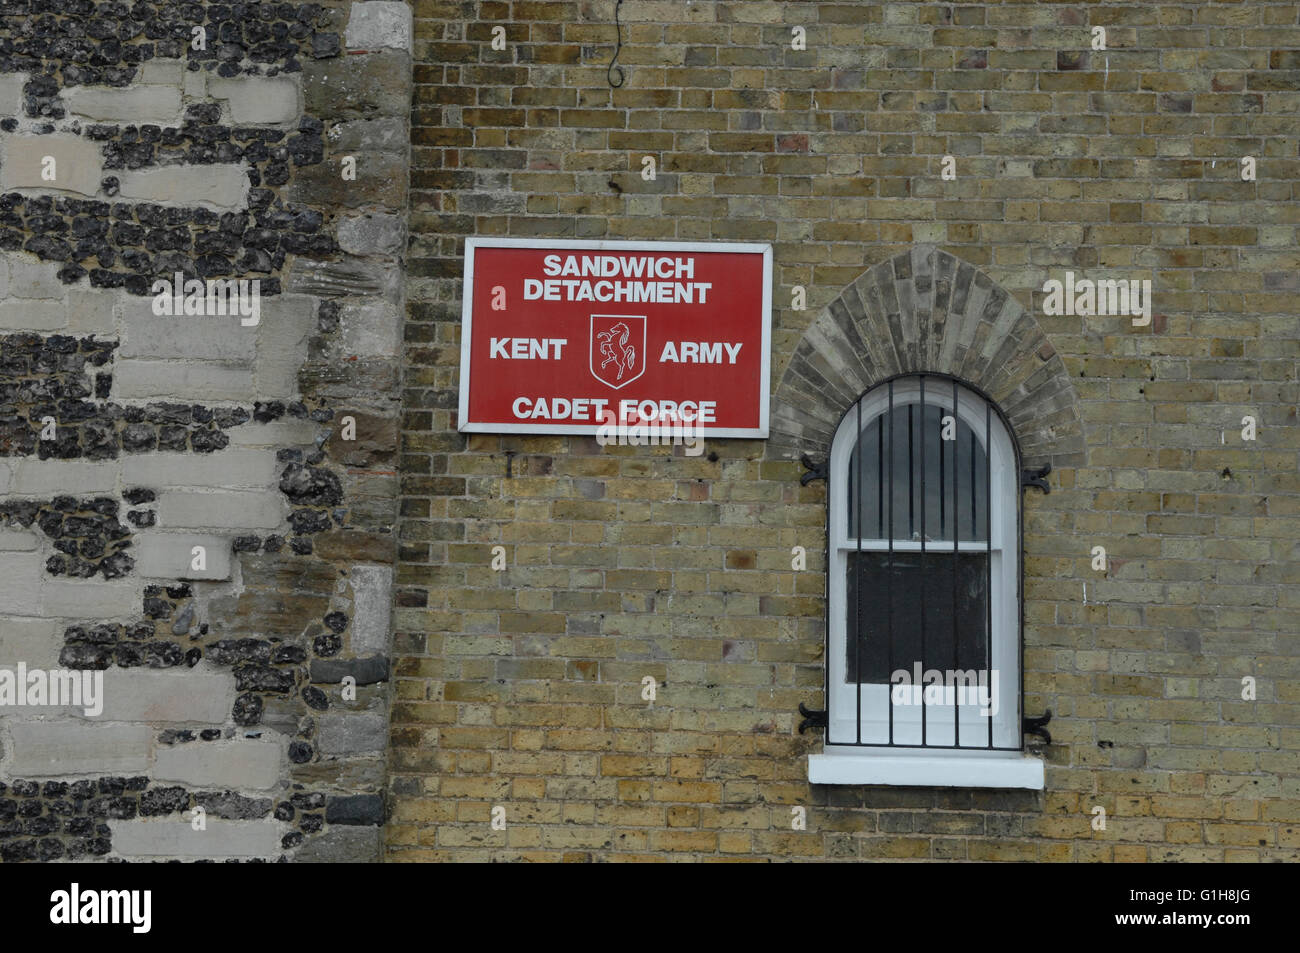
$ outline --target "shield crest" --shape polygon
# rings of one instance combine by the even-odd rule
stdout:
[[[643,375],[646,367],[646,316],[592,315],[589,349],[589,367],[595,378],[613,389],[620,389]]]

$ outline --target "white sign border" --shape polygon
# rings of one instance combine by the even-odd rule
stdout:
[[[601,427],[598,423],[578,425],[572,424],[468,423],[469,408],[474,262],[476,248],[572,248],[615,252],[630,251],[709,252],[763,254],[762,339],[759,424],[757,428],[734,428],[697,425],[695,431],[699,436],[709,438],[769,439],[771,354],[773,253],[771,243],[713,242],[662,242],[572,239],[495,238],[473,236],[465,239],[462,298],[461,351],[459,374],[458,433],[576,435],[595,436]]]

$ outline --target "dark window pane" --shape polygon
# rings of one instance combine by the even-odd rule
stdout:
[[[886,412],[868,422],[849,460],[848,537],[857,538],[857,524],[860,511],[864,539],[888,539],[892,506],[894,540],[953,541],[984,541],[988,532],[986,460],[982,433],[979,437],[958,417],[951,428],[952,439],[944,440],[944,416],[954,416],[950,406],[912,404],[895,406],[893,417],[893,468],[892,497],[890,486],[890,414]],[[860,486],[860,498],[854,495]]]
[[[888,640],[891,601],[893,630],[892,669],[912,671],[915,662],[922,662],[923,669],[987,669],[986,640],[988,554],[980,553],[925,552],[892,553],[885,552],[868,551],[848,553],[846,650],[847,654],[847,683],[854,683],[860,666],[863,684],[887,684],[891,673]],[[922,660],[922,604],[924,608],[924,656]]]

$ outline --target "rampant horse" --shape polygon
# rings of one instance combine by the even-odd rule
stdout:
[[[636,348],[628,343],[630,336],[630,330],[624,322],[618,322],[605,331],[597,333],[601,354],[605,357],[600,366],[601,371],[612,362],[617,369],[616,380],[621,380],[625,372],[631,370],[636,361]]]

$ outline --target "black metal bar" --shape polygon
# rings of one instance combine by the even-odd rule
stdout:
[[[943,437],[944,419],[947,415],[945,409],[939,406],[939,414],[940,434],[938,444],[940,490],[939,494],[940,514],[939,540],[946,532],[946,506],[945,495],[946,491],[945,458],[945,441]],[[954,429],[956,417],[954,411]]]
[[[863,529],[861,515],[862,477],[862,398],[858,399],[857,406],[857,427],[854,440],[854,452],[856,459],[856,479],[853,484],[855,512],[856,559],[854,568],[855,580],[855,610],[854,653],[856,724],[856,743],[861,745],[861,686],[863,681],[860,655],[863,630],[861,613],[862,581],[862,539]]]
[[[991,459],[992,455],[991,436],[991,404],[985,400],[986,422],[986,438],[985,445],[986,467],[986,645],[986,669],[990,691],[988,725],[988,748],[993,748],[993,705],[991,695],[993,688],[992,670],[994,663],[992,652],[992,604],[993,600],[992,579],[992,538],[993,532],[991,506]]]
[[[892,676],[893,668],[893,578],[894,502],[894,384],[892,378],[888,385],[889,452],[889,498],[887,584],[887,673]],[[887,692],[887,705],[889,718],[888,731],[888,745],[894,745],[894,724],[892,690],[892,679]]]
[[[885,501],[884,492],[885,479],[884,468],[884,426],[877,420],[878,440],[878,538],[884,538]]]
[[[925,426],[926,412],[924,375],[919,375],[919,412],[921,429],[920,440],[920,495],[921,501],[920,524],[921,562],[922,570],[920,576],[921,593],[920,604],[920,657],[923,686],[924,680],[927,641],[926,624],[926,581],[925,541],[926,529],[925,513],[926,477],[925,466],[926,460],[925,447],[926,441]],[[922,745],[926,744],[927,736],[927,714],[924,690],[922,686],[921,703],[922,725]]]
[[[952,583],[952,608],[953,668],[954,672],[960,669],[959,657],[958,590],[959,549],[958,541],[959,533],[959,521],[954,518],[953,562],[951,575]],[[958,419],[958,385],[954,378],[953,383],[953,415],[954,435],[953,474],[954,516],[956,518],[958,493],[958,466],[957,441],[959,434]],[[960,747],[960,710],[954,693],[954,746]],[[941,438],[941,455],[943,442]]]
[[[970,504],[972,520],[972,529],[971,533],[972,541],[978,541],[978,513],[976,497],[976,453],[977,441],[972,427],[970,444],[971,448],[970,459]]]
[[[909,500],[908,529],[907,540],[911,540],[915,533],[915,496],[914,492],[915,480],[915,474],[914,470],[915,456],[913,436],[913,406],[910,402],[907,406],[908,412],[908,435],[909,475],[908,484]]]

